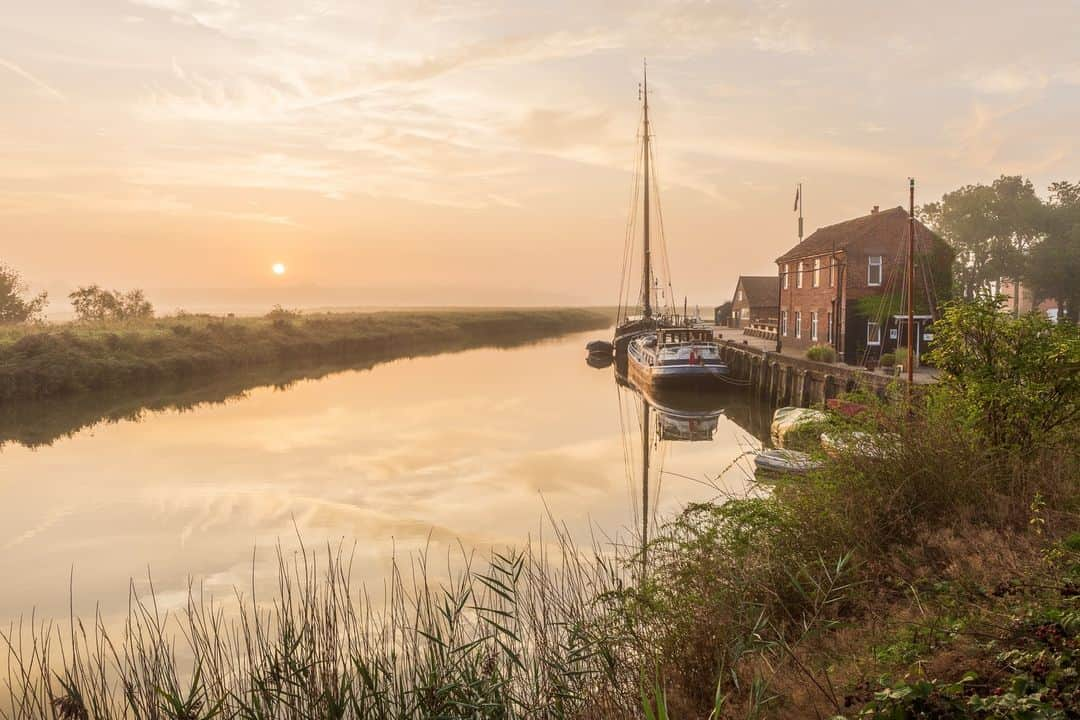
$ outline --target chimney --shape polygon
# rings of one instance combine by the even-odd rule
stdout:
[[[877,214],[879,211],[879,205],[874,205],[871,210],[871,214]]]

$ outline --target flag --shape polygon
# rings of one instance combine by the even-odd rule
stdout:
[[[799,208],[800,196],[801,190],[801,186],[797,186],[795,198],[794,203],[793,211],[797,211]]]

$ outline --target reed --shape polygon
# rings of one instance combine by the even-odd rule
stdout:
[[[351,580],[351,553],[341,549],[277,551],[278,586],[273,598],[259,599],[251,587],[229,606],[191,587],[184,611],[167,613],[158,606],[153,592],[143,597],[131,589],[128,617],[121,631],[112,634],[99,616],[89,627],[75,617],[66,625],[28,621],[0,634],[0,642],[6,647],[8,704],[0,709],[0,717],[10,720],[148,718],[467,718],[616,717],[632,709],[637,685],[629,664],[611,654],[604,603],[597,600],[628,581],[617,559],[595,552],[582,554],[560,533],[553,548],[532,544],[520,552],[493,553],[482,563],[461,549],[457,569],[437,583],[426,553],[418,555],[408,567],[394,565],[382,603],[373,603]]]

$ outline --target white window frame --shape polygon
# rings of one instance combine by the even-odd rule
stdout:
[[[744,298],[743,291],[741,288],[737,291],[737,301],[743,301]]]
[[[821,262],[820,258],[814,258],[813,270],[812,287],[819,287],[820,283],[820,276]]]
[[[788,311],[784,309],[781,313],[781,335],[785,338],[788,334]]]
[[[868,256],[867,277],[867,282],[868,286],[875,287],[881,286],[883,277],[883,256]],[[877,267],[877,280],[876,282],[871,279],[871,273],[873,268]]]
[[[789,280],[790,268],[789,264],[784,264],[783,269],[783,289],[789,289]]]
[[[803,286],[803,271],[804,265],[802,261],[799,261],[797,265],[796,278],[796,288],[800,290]]]
[[[794,337],[797,339],[801,339],[802,335],[801,330],[801,311],[795,311],[795,318]]]
[[[817,343],[819,334],[818,331],[818,311],[811,311],[810,315],[811,329],[811,340]]]
[[[836,264],[834,257],[830,257],[828,265],[828,272],[829,288],[834,287],[835,280],[834,273],[834,269]]]
[[[832,312],[828,310],[826,314],[827,330],[827,343],[832,344],[833,342],[833,327]]]
[[[750,321],[750,312],[749,308],[742,308],[740,311],[740,320]]]
[[[881,346],[881,328],[879,323],[872,321],[867,321],[867,346]],[[876,339],[874,339],[875,334],[871,332],[872,329],[876,330]]]

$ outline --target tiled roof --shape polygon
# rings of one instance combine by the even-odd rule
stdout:
[[[752,307],[769,306],[776,306],[778,302],[779,280],[777,276],[740,276],[737,286],[742,285],[748,304]]]
[[[834,250],[841,250],[865,240],[878,240],[885,238],[906,239],[908,231],[908,214],[901,206],[891,209],[878,211],[867,215],[818,229],[804,240],[779,257],[775,262],[781,262],[828,253]],[[924,225],[916,219],[916,241],[920,249],[924,251],[930,246],[936,236]]]

